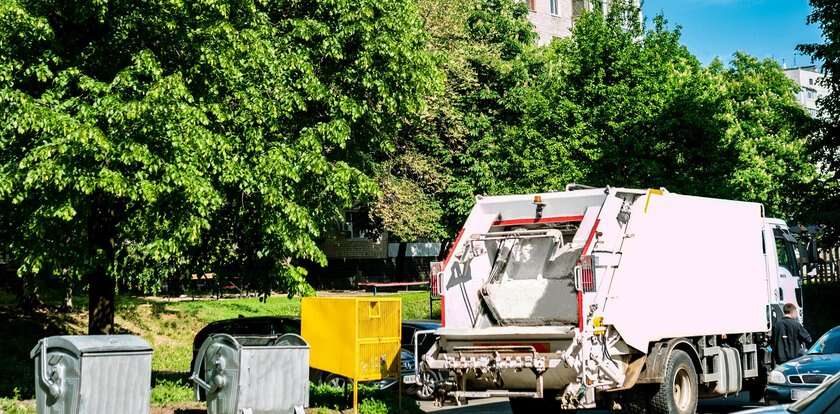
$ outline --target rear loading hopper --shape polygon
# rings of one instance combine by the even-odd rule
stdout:
[[[578,284],[585,282],[576,278],[575,268],[585,251],[590,251],[597,224],[597,217],[607,196],[601,189],[568,193],[558,193],[532,197],[508,196],[481,199],[469,217],[444,267],[444,327],[477,328],[496,326],[559,326],[578,325],[581,320]]]

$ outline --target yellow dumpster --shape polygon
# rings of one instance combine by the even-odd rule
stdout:
[[[352,297],[311,297],[303,298],[301,306],[301,334],[310,345],[310,367],[340,375],[353,380],[354,386],[354,408],[357,402],[357,382],[394,378],[399,381],[401,320],[401,301],[400,297],[362,296]]]

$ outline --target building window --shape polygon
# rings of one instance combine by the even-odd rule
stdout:
[[[535,12],[536,10],[536,0],[528,0],[528,6],[530,11]]]
[[[367,214],[363,212],[346,212],[344,226],[343,224],[344,238],[353,240],[370,239],[372,235],[370,231]]]
[[[816,98],[816,94],[811,90],[807,90],[807,98],[810,99],[814,99]]]
[[[550,12],[551,16],[559,16],[560,14],[558,3],[558,0],[549,0]]]

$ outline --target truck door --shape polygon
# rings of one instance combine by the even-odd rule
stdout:
[[[779,280],[778,289],[778,299],[781,304],[792,303],[802,309],[799,268],[796,253],[796,241],[787,228],[783,228],[779,226],[774,226],[773,231],[775,250],[778,267]],[[803,312],[800,312],[800,319],[802,316]]]

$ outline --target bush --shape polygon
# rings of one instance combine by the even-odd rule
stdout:
[[[12,399],[4,398],[0,398],[0,413],[5,414],[35,414],[36,410],[33,405],[20,401],[20,390],[15,387]]]
[[[151,396],[151,403],[157,405],[164,405],[194,400],[194,391],[190,384],[187,384],[180,380],[172,380],[162,379],[157,381],[152,389]]]
[[[359,388],[359,414],[376,414],[399,413],[412,414],[421,412],[416,402],[405,395],[402,399],[402,411],[398,410],[399,404],[395,389],[380,390],[376,387],[361,384]],[[345,391],[340,388],[324,385],[310,384],[310,407],[326,408],[339,411],[351,408],[352,404],[352,391]]]

